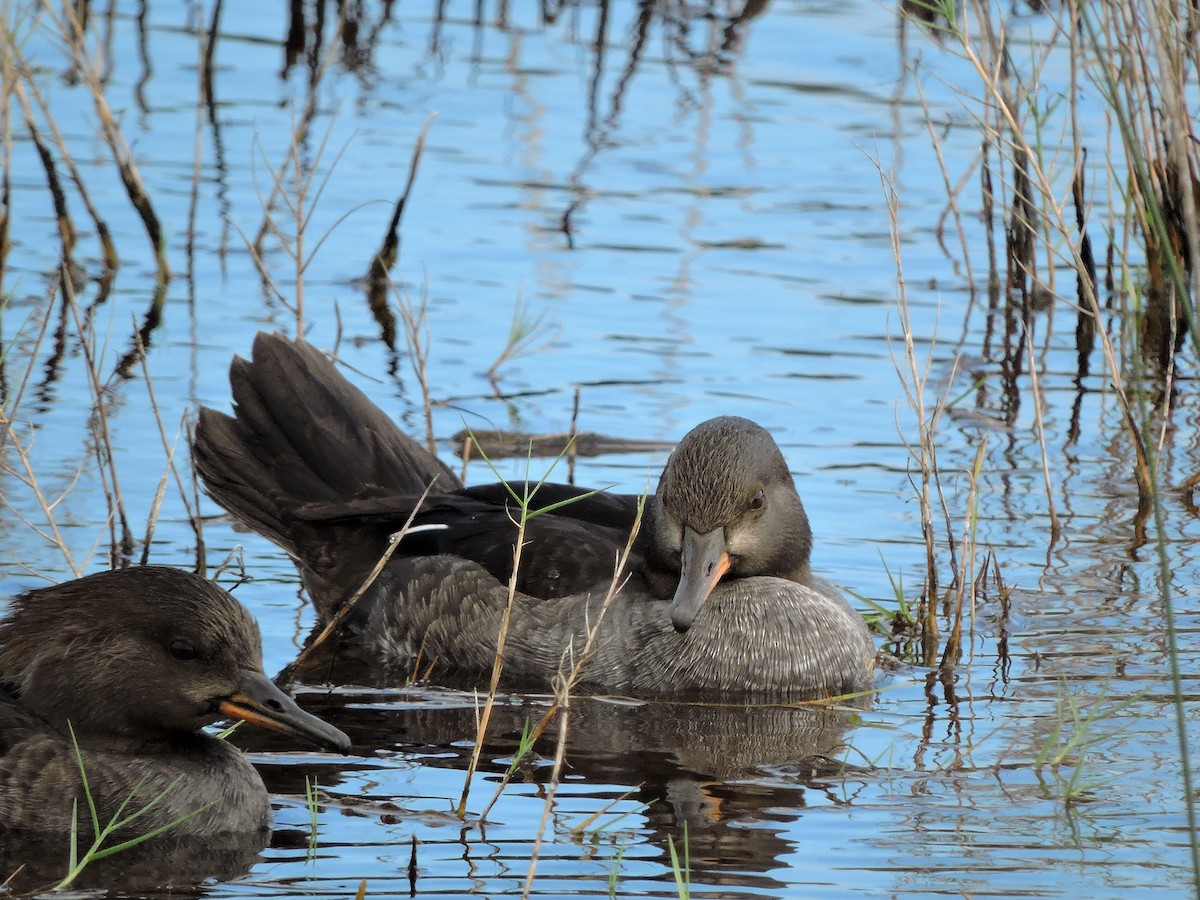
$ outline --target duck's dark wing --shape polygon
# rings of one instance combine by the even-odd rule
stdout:
[[[619,555],[624,551],[638,513],[639,496],[590,491],[576,486],[548,483],[538,486],[529,507],[534,514],[527,519],[517,589],[535,598],[552,599],[589,590],[611,582]],[[503,584],[511,579],[520,510],[513,494],[521,497],[526,485],[495,483],[426,497],[420,512],[412,520],[413,527],[397,552],[410,557],[450,555],[475,562]],[[331,503],[308,504],[296,511],[298,516],[315,524],[394,533],[403,528],[420,497],[390,496]],[[639,563],[635,556],[628,568],[636,569]]]

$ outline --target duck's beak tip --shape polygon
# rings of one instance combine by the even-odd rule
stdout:
[[[678,634],[684,634],[690,629],[694,621],[694,616],[688,612],[677,608],[672,611],[671,618],[671,622],[674,629]]]
[[[725,540],[724,528],[717,528],[705,534],[700,534],[686,527],[682,546],[680,581],[670,607],[670,618],[675,631],[680,634],[686,633],[692,626],[703,605],[720,580],[732,566]]]
[[[303,738],[325,749],[348,755],[352,748],[351,739],[341,730],[300,708],[293,699],[282,691],[262,672],[244,670],[236,693],[219,701],[216,707],[223,715]]]

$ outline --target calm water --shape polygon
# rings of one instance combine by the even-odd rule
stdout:
[[[692,708],[581,698],[568,725],[566,779],[547,800],[552,737],[491,804],[525,721],[542,715],[544,697],[505,698],[462,822],[453,816],[475,730],[475,698],[447,689],[304,688],[304,703],[350,732],[361,755],[344,760],[249,737],[277,801],[277,845],[203,894],[230,897],[351,896],[365,878],[369,895],[519,895],[540,833],[533,895],[675,896],[667,846],[687,832],[695,896],[1100,896],[1188,894],[1192,876],[1176,713],[1171,697],[1159,559],[1134,536],[1135,487],[1117,408],[1102,374],[1076,380],[1072,313],[1037,320],[1052,498],[1064,530],[1052,539],[1028,376],[1007,383],[979,301],[972,307],[956,238],[943,252],[934,233],[947,199],[913,79],[919,77],[955,181],[978,153],[979,134],[951,84],[975,85],[969,70],[879,3],[776,2],[737,16],[736,4],[569,5],[547,23],[530,3],[366,3],[355,47],[329,46],[336,11],[330,6],[319,47],[308,8],[308,48],[287,64],[285,3],[226,4],[215,54],[212,115],[198,102],[197,62],[209,6],[164,2],[94,10],[90,30],[105,55],[106,91],[162,220],[173,273],[145,363],[168,438],[185,466],[179,423],[200,404],[228,407],[227,366],[261,328],[294,331],[295,316],[258,274],[248,249],[307,104],[315,110],[298,155],[316,170],[306,209],[304,312],[310,340],[341,351],[357,383],[417,434],[423,429],[420,392],[402,341],[390,351],[365,300],[362,279],[402,189],[421,126],[435,113],[404,219],[397,275],[414,300],[426,295],[434,432],[446,457],[462,424],[548,433],[567,429],[578,388],[580,428],[627,438],[670,441],[708,416],[737,411],[771,428],[787,454],[817,534],[815,566],[859,595],[890,603],[894,578],[914,600],[923,576],[923,549],[907,444],[917,433],[896,370],[896,269],[876,160],[894,172],[914,340],[931,359],[931,390],[962,398],[938,426],[939,463],[958,534],[969,489],[965,470],[984,443],[977,526],[1013,594],[978,606],[965,663],[942,683],[917,666],[885,676],[868,711]],[[87,370],[76,321],[51,296],[60,245],[42,170],[14,105],[11,124],[13,244],[3,282],[3,382],[9,395],[31,373],[19,416],[37,474],[71,550],[71,561],[32,530],[43,518],[13,454],[0,474],[0,586],[4,593],[106,565],[107,501],[94,463]],[[97,241],[76,196],[78,300],[95,324],[106,378],[154,304],[153,258],[98,134],[97,115],[47,24],[13,14],[30,65],[122,257],[110,294],[100,295]],[[268,669],[289,663],[312,623],[290,560],[266,541],[236,530],[205,501],[208,564],[239,552],[253,580],[236,591],[262,622]],[[140,538],[167,462],[142,366],[108,384],[114,461],[127,513]],[[1164,514],[1190,742],[1197,741],[1197,515],[1183,493],[1169,494]],[[1164,484],[1178,485],[1195,470],[1198,404],[1186,359],[1165,433]],[[149,550],[152,561],[192,566],[196,543],[179,490],[169,482]],[[658,474],[662,452],[581,459],[576,481],[637,490]],[[533,351],[488,374],[520,304],[542,323]],[[266,240],[263,265],[288,304],[297,296],[297,265],[277,240]],[[978,278],[986,255],[975,175],[963,193],[968,248]],[[316,777],[323,797],[314,849],[303,776]],[[277,205],[276,224],[288,236],[296,226]]]

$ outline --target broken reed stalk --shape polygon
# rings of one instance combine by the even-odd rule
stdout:
[[[578,456],[578,445],[577,438],[579,434],[578,423],[581,400],[581,386],[577,384],[574,389],[573,396],[572,411],[569,425],[568,438],[568,444],[570,451],[567,456],[568,468],[568,484],[575,485],[575,468]]]
[[[75,64],[90,92],[101,131],[110,150],[129,199],[142,221],[154,253],[159,284],[169,281],[171,273],[167,258],[165,236],[128,145],[109,106],[101,80],[98,61],[93,58],[88,50],[84,31],[73,4],[65,4],[62,8],[62,17],[57,19],[62,36],[72,51]],[[53,17],[54,12],[46,2],[46,8]]]
[[[32,119],[32,114],[24,89],[26,85],[36,103],[53,138],[61,159],[95,228],[106,270],[115,271],[119,266],[119,259],[108,225],[93,202],[89,191],[53,115],[49,105],[33,78],[25,78],[24,83],[18,82],[14,87],[26,116]]]
[[[426,138],[436,113],[432,113],[427,116],[416,138],[411,156],[407,178],[402,192],[394,207],[393,213],[381,247],[372,258],[367,275],[367,288],[368,304],[383,333],[383,338],[389,349],[394,349],[395,339],[395,322],[388,303],[391,280],[390,273],[398,258],[400,243],[399,226],[415,181]]]
[[[191,491],[191,504],[184,503],[192,511],[189,517],[189,522],[196,537],[195,554],[195,572],[205,578],[207,570],[207,550],[203,527],[203,516],[201,510],[201,491],[198,474],[194,465],[189,465],[189,480]],[[186,412],[183,418],[186,445],[189,449],[195,445],[195,435],[191,415]],[[180,493],[185,493],[182,484]]]

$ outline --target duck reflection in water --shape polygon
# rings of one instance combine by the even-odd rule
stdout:
[[[727,884],[773,892],[787,889],[775,876],[805,852],[791,823],[809,808],[849,804],[868,779],[848,741],[862,713],[848,704],[690,703],[670,700],[620,701],[610,697],[572,696],[568,716],[557,716],[529,753],[519,754],[530,725],[544,717],[550,697],[506,694],[493,707],[479,767],[487,780],[498,781],[519,757],[518,780],[545,786],[531,795],[526,789],[505,789],[502,807],[487,817],[504,823],[523,819],[532,804],[538,809],[549,786],[563,728],[564,776],[558,787],[563,827],[576,827],[593,813],[602,812],[589,826],[602,844],[627,827],[638,830],[639,842],[654,845],[666,860],[670,838],[681,848],[685,827],[691,860],[706,884]],[[374,690],[349,688],[314,698],[314,711],[344,723],[358,745],[397,750],[409,766],[465,772],[470,766],[473,744],[462,739],[477,732],[478,700],[472,693],[431,686]],[[331,806],[343,801],[359,815],[374,808],[380,817],[451,822],[443,803],[421,790],[416,797],[404,792],[406,782],[378,776],[364,792],[362,779],[351,779],[339,790],[336,772],[321,775]],[[481,786],[476,808],[487,803],[493,790]],[[866,707],[868,696],[853,702]],[[364,666],[357,681],[369,675]]]
[[[66,840],[75,819],[81,835],[93,834],[81,765],[100,826],[145,808],[145,812],[114,832],[113,843],[175,823],[168,831],[143,845],[166,858],[190,859],[207,876],[204,859],[196,859],[195,847],[232,847],[237,858],[256,855],[269,838],[272,816],[268,794],[257,772],[240,749],[200,729],[221,719],[243,719],[343,753],[351,744],[344,733],[303,710],[264,675],[259,628],[240,602],[204,578],[168,567],[142,566],[91,575],[51,587],[28,591],[13,599],[0,625],[0,829],[4,837],[4,864],[20,861],[21,837],[30,837],[30,846],[60,846],[53,859],[66,861]]]
[[[600,621],[581,684],[643,696],[760,695],[826,697],[864,690],[873,674],[874,648],[863,620],[833,586],[810,572],[811,530],[786,462],[768,431],[742,417],[720,417],[698,425],[679,442],[646,505],[620,592],[600,617],[615,565],[638,516],[639,497],[549,484],[539,486],[533,506],[545,510],[527,523],[504,655],[508,683],[550,684],[566,655],[583,649],[589,626]],[[192,455],[208,492],[240,521],[276,542],[295,559],[321,619],[326,621],[358,590],[415,508],[414,529],[404,538],[351,617],[361,650],[405,670],[422,658],[477,680],[491,669],[506,608],[517,531],[510,487],[520,493],[524,484],[466,487],[442,462],[405,434],[319,351],[303,340],[259,333],[250,360],[235,359],[231,368],[234,416],[202,408]]]

